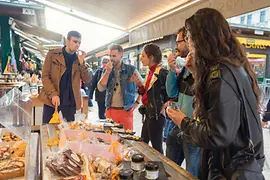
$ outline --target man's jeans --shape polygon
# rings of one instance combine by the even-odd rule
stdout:
[[[170,135],[167,136],[166,143],[167,146],[166,151],[166,156],[180,166],[181,166],[184,159],[186,159],[186,170],[192,174],[193,176],[198,177],[199,163],[199,154],[200,148],[198,147],[196,147],[191,144],[190,144],[178,137],[174,137]]]
[[[175,125],[172,120],[168,119],[166,119],[166,120],[163,133],[163,141],[166,142],[166,140],[170,131],[172,130]]]

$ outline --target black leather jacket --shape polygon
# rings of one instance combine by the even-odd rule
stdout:
[[[203,149],[201,160],[200,169],[204,171],[206,177],[200,177],[200,179],[206,179],[208,175],[208,170],[218,170],[221,176],[225,176],[228,180],[228,176],[224,173],[224,169],[229,167],[233,163],[238,164],[249,150],[249,144],[247,132],[249,128],[250,138],[254,143],[255,156],[262,169],[264,161],[263,139],[262,130],[260,124],[260,119],[257,107],[256,99],[251,86],[251,81],[243,67],[237,67],[224,63],[218,63],[210,68],[205,85],[204,97],[205,101],[200,110],[200,114],[197,120],[186,118],[181,122],[181,129],[183,132],[183,137],[188,141],[194,145],[199,146]]]
[[[158,119],[159,116],[163,107],[164,103],[166,103],[168,100],[169,99],[166,91],[166,87],[165,85],[168,72],[168,70],[164,69],[160,63],[156,68],[156,69],[152,77],[150,85],[147,91],[148,103],[148,104],[144,106],[146,109],[144,113],[148,118],[154,118]],[[142,111],[143,110],[140,110],[141,114],[143,114]],[[138,93],[142,95],[144,94],[139,93],[141,92]]]

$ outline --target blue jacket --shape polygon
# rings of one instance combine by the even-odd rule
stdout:
[[[120,83],[123,100],[124,108],[126,110],[128,110],[134,105],[135,101],[135,97],[137,94],[137,87],[135,83],[134,82],[130,82],[129,79],[133,74],[136,68],[133,66],[122,63],[120,74]],[[114,88],[116,84],[116,80],[114,76],[115,76],[113,71],[112,71],[109,76],[107,87],[105,100],[105,104],[106,108],[110,108],[111,107],[112,99]]]
[[[193,114],[193,97],[188,95],[185,95],[188,90],[183,86],[181,87],[182,84],[184,84],[179,82],[182,81],[186,79],[191,77],[191,73],[185,68],[184,67],[179,76],[180,77],[177,77],[176,72],[172,72],[170,71],[167,77],[166,84],[166,89],[167,93],[170,98],[174,98],[178,96],[178,102],[181,110],[187,117],[191,117]]]

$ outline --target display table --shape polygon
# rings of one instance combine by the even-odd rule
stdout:
[[[23,86],[24,84],[25,86],[25,82],[0,82],[0,89],[6,89],[19,88]]]
[[[31,133],[30,150],[30,161],[29,178],[27,179],[35,180],[33,179],[38,179],[40,168],[39,163],[40,165],[40,148],[40,144],[39,139],[40,141],[39,134],[37,133]]]
[[[140,152],[144,154],[146,158],[152,161],[160,161],[163,163],[165,170],[168,175],[168,179],[171,180],[176,180],[174,179],[181,180],[190,180],[197,179],[192,176],[192,175],[176,164],[158,152],[154,149],[143,142],[126,140],[126,143],[138,150]],[[41,173],[42,177],[46,180],[46,173],[44,173],[45,167],[45,165],[43,161],[46,157],[46,153],[47,154],[51,152],[58,152],[58,147],[49,147],[45,144],[49,138],[52,138],[57,137],[56,131],[54,125],[44,125],[40,127],[41,143]]]

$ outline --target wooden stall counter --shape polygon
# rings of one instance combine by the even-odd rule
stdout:
[[[163,163],[166,172],[168,177],[168,180],[195,180],[196,178],[179,166],[169,159],[164,156],[154,149],[146,144],[142,142],[136,141],[132,141],[126,140],[126,143],[131,147],[132,147],[142,153],[145,157],[151,161],[158,161]],[[48,139],[57,137],[56,129],[55,129],[54,125],[43,125],[40,130],[41,144],[41,155],[42,159],[41,162],[41,172],[43,179],[47,180],[47,176],[45,172],[45,168],[44,159],[46,159],[46,154],[48,154],[52,152],[58,152],[59,150],[60,149],[56,146],[52,147],[48,147],[46,143]]]

